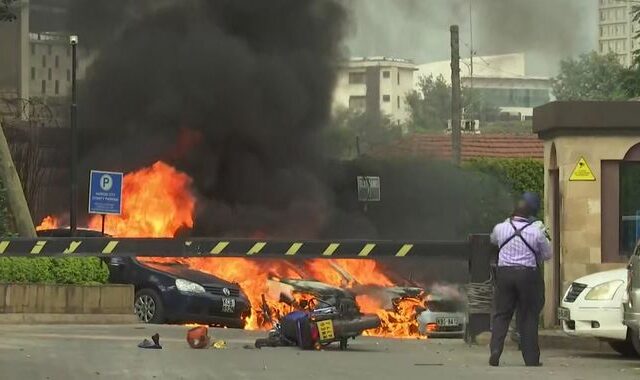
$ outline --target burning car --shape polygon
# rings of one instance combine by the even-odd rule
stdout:
[[[465,331],[467,322],[465,301],[463,297],[457,292],[453,294],[436,290],[430,293],[425,304],[425,310],[420,313],[417,318],[420,334],[430,337],[462,337]]]
[[[419,313],[424,310],[424,290],[416,287],[386,287],[371,285],[358,285],[345,289],[314,280],[298,279],[276,279],[269,279],[269,291],[272,299],[277,299],[281,302],[287,304],[294,302],[306,304],[308,299],[320,299],[325,306],[335,307],[345,318],[356,318],[365,313],[377,316],[379,320],[378,326],[370,327],[363,333],[367,335],[386,336],[393,337],[418,336],[418,324],[416,319]],[[270,309],[263,308],[263,313],[277,314],[277,318],[291,309],[284,310],[273,304],[263,304]]]

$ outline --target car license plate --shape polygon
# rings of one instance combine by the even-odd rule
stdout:
[[[325,321],[321,321],[317,322],[317,326],[319,334],[319,337],[320,341],[327,341],[332,340],[335,338],[334,329],[333,325],[332,320],[323,320]]]
[[[436,324],[439,326],[443,327],[447,327],[458,326],[459,322],[457,318],[436,318]]]
[[[559,307],[557,311],[557,316],[559,320],[563,320],[567,321],[571,319],[570,316],[570,311],[568,308],[560,307]]]
[[[231,298],[222,298],[222,312],[227,313],[234,313],[235,309],[235,299]]]

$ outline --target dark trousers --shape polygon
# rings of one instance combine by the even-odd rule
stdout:
[[[515,316],[512,320],[510,327],[511,331],[511,339],[518,344],[518,347],[520,347],[520,335],[519,331],[521,330],[520,320],[519,316],[520,312],[516,310]],[[543,274],[540,265],[539,268],[539,285],[538,289],[539,295],[539,313],[541,313],[543,309],[545,302],[545,287]]]
[[[496,278],[496,290],[494,295],[495,307],[493,318],[490,348],[492,358],[499,360],[502,353],[511,320],[516,309],[518,313],[518,320],[517,324],[520,335],[520,344],[524,360],[526,365],[535,365],[539,363],[540,352],[538,342],[538,330],[539,316],[544,302],[542,295],[542,276],[536,268],[509,267],[498,267]]]

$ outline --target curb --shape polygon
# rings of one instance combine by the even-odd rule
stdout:
[[[541,330],[539,333],[539,345],[541,349],[558,349],[563,350],[586,351],[609,353],[615,352],[607,343],[595,338],[587,337],[573,337],[566,335],[559,331],[553,330]],[[488,346],[490,341],[491,335],[488,331],[476,336],[476,345],[481,346]],[[517,344],[507,336],[505,343],[505,347],[512,349],[517,349]]]
[[[6,314],[0,314],[0,325],[17,324],[89,324],[93,325],[116,324],[135,324],[140,323],[134,314],[60,314],[38,313],[8,313]]]
[[[542,349],[559,349],[581,351],[610,352],[615,352],[606,342],[590,337],[574,337],[563,335],[559,335],[555,332],[552,334],[545,334],[542,331],[539,337],[539,344]]]

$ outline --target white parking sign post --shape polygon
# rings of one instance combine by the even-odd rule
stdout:
[[[105,218],[107,214],[114,215],[120,215],[122,210],[122,196],[123,174],[116,172],[109,172],[92,170],[90,174],[89,199],[89,208],[88,212],[91,214],[102,214],[102,234],[104,235]]]

